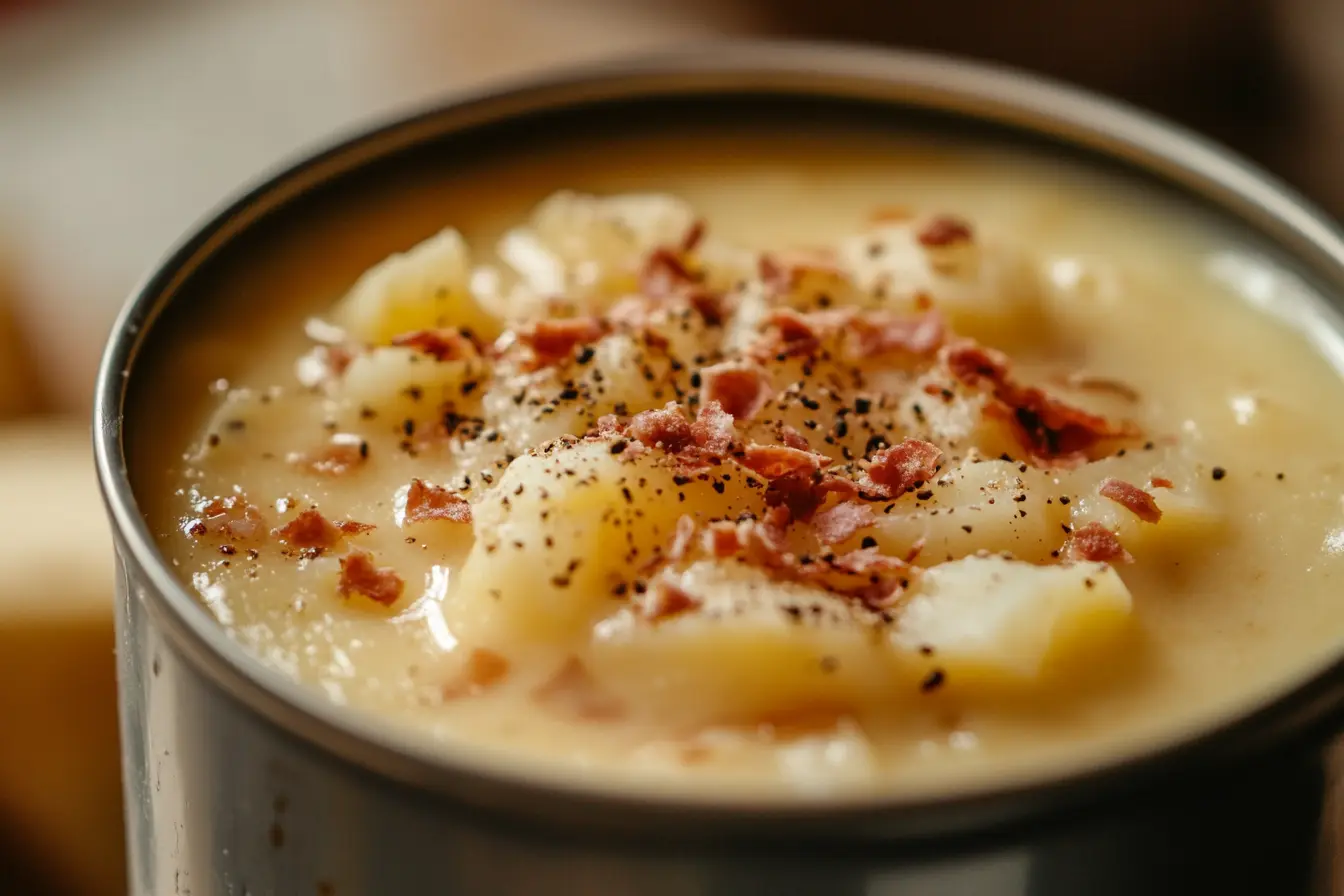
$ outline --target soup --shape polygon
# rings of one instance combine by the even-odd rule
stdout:
[[[823,136],[726,129],[561,142],[543,153],[509,152],[459,171],[391,183],[253,250],[248,264],[214,282],[194,323],[163,358],[152,407],[170,408],[134,451],[141,500],[165,556],[230,636],[265,663],[410,740],[596,784],[791,797],[945,792],[1089,766],[1176,739],[1254,705],[1320,667],[1336,653],[1344,610],[1336,591],[1344,542],[1339,377],[1316,348],[1334,337],[1301,328],[1305,287],[1202,212],[1118,178],[1012,150],[854,129]]]

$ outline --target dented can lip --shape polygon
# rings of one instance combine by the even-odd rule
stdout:
[[[123,450],[123,410],[130,376],[159,314],[202,262],[275,209],[302,201],[306,191],[339,179],[417,143],[539,113],[653,97],[774,96],[819,98],[943,112],[1083,150],[1101,159],[1120,162],[1214,205],[1284,251],[1314,279],[1344,296],[1344,237],[1326,217],[1271,177],[1203,139],[1124,105],[1021,73],[933,55],[817,43],[731,41],[592,65],[472,96],[347,137],[262,179],[199,224],[136,289],[118,319],[97,376],[93,434],[98,475],[125,567],[143,580],[122,599],[141,601],[170,644],[220,690],[276,727],[318,751],[375,775],[470,806],[501,810],[512,816],[624,834],[720,839],[728,831],[748,832],[752,840],[792,837],[901,840],[977,833],[1082,809],[1098,799],[1259,755],[1279,746],[1313,742],[1334,735],[1344,701],[1344,657],[1249,713],[1180,743],[1051,780],[1016,783],[918,801],[876,797],[807,803],[739,799],[716,801],[588,789],[446,756],[425,746],[393,739],[371,719],[331,703],[320,693],[268,668],[228,637],[169,569],[136,505]],[[1311,311],[1323,327],[1344,333],[1344,317],[1326,301]]]

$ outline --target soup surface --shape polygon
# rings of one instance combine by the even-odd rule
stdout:
[[[1082,767],[1179,737],[1260,701],[1329,661],[1344,627],[1341,385],[1320,351],[1333,337],[1303,328],[1303,286],[1201,213],[1117,179],[1011,151],[857,130],[820,136],[722,130],[569,143],[383,189],[264,245],[212,287],[201,314],[160,363],[154,405],[174,412],[141,421],[134,454],[142,501],[165,555],[229,635],[271,667],[440,750],[620,786],[671,786],[684,793],[804,796],[945,791]]]

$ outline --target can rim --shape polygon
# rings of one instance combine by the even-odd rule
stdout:
[[[1233,718],[1179,740],[1056,777],[988,785],[935,798],[848,797],[818,802],[751,797],[712,802],[669,793],[620,792],[465,760],[387,735],[373,720],[332,704],[318,693],[262,665],[207,615],[165,563],[132,492],[122,438],[123,408],[130,372],[154,319],[199,262],[271,211],[295,200],[307,190],[431,134],[443,134],[577,103],[601,103],[652,95],[696,97],[733,92],[875,100],[896,107],[939,109],[1051,138],[1135,168],[1214,202],[1344,293],[1344,236],[1327,218],[1274,178],[1199,136],[1126,105],[1025,73],[938,55],[817,42],[725,40],[683,49],[571,68],[466,96],[344,136],[262,177],[203,218],[135,288],[115,323],[95,381],[93,442],[99,483],[113,525],[120,562],[141,575],[145,589],[129,588],[120,599],[141,601],[171,635],[170,641],[219,688],[309,746],[381,776],[476,805],[575,826],[595,823],[626,831],[634,824],[714,837],[733,824],[757,840],[780,835],[918,840],[952,834],[981,833],[1005,825],[1072,811],[1094,800],[1210,769],[1296,739],[1329,734],[1344,703],[1344,655]],[[1344,332],[1344,317],[1322,298],[1311,311],[1334,334]]]

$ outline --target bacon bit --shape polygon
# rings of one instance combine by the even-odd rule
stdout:
[[[782,507],[788,510],[792,520],[808,522],[830,494],[837,494],[842,502],[858,496],[858,487],[852,480],[829,473],[819,475],[799,473],[772,480],[763,497],[770,508]]]
[[[641,606],[644,618],[651,622],[659,622],[698,608],[702,603],[700,599],[690,594],[676,585],[666,580],[659,580]]]
[[[450,700],[478,696],[499,684],[507,677],[511,667],[509,661],[503,656],[489,649],[475,648],[469,653],[463,669],[458,677],[444,687],[442,694],[444,700]]]
[[[660,247],[652,251],[645,260],[639,275],[640,291],[645,296],[656,299],[666,299],[676,294],[685,287],[699,282],[699,277],[689,270],[677,253],[672,250]]]
[[[1005,420],[1035,462],[1055,460],[1068,462],[1087,460],[1087,451],[1101,441],[1136,436],[1139,430],[1130,423],[1116,423],[1053,398],[1037,388],[1018,385],[1008,375],[1009,361],[1002,353],[980,346],[972,340],[962,340],[944,348],[941,359],[953,376],[968,386],[991,389],[994,402],[985,408],[985,414]]]
[[[682,254],[692,253],[699,246],[702,241],[707,229],[706,222],[702,219],[696,219],[688,228],[681,241],[678,248]]]
[[[186,528],[189,534],[199,537],[212,533],[220,534],[238,540],[246,541],[256,538],[265,529],[265,520],[257,507],[247,502],[245,497],[238,495],[214,498],[198,508],[202,519],[192,521]]]
[[[776,299],[794,290],[805,275],[812,273],[835,279],[848,279],[845,271],[837,265],[834,252],[825,248],[796,249],[781,253],[763,253],[758,260],[758,275],[771,297]]]
[[[477,356],[478,351],[474,342],[459,331],[450,329],[427,329],[402,334],[392,338],[391,345],[410,348],[431,356],[438,362],[462,360]]]
[[[843,502],[817,514],[813,522],[814,531],[821,544],[826,545],[837,544],[846,540],[862,529],[872,526],[877,521],[868,505],[849,502]]]
[[[973,238],[973,232],[969,223],[959,218],[948,215],[940,215],[932,219],[921,228],[917,235],[919,243],[928,248],[939,248],[965,242],[970,242]]]
[[[761,533],[770,544],[778,546],[783,544],[787,533],[787,529],[793,518],[792,513],[787,506],[780,505],[767,508],[760,522]]]
[[[859,484],[860,491],[885,498],[897,497],[924,482],[929,482],[936,475],[942,452],[938,447],[928,442],[906,437],[901,443],[874,453]]]
[[[926,538],[922,536],[911,545],[904,559],[907,564],[913,564],[922,552],[926,544]]]
[[[608,414],[600,417],[596,420],[593,428],[588,435],[594,438],[606,438],[623,434],[624,427],[617,416],[613,414]]]
[[[717,400],[707,400],[699,409],[695,420],[691,425],[691,433],[697,446],[705,451],[715,455],[721,455],[731,449],[736,436],[734,425],[734,416],[725,410]]]
[[[1151,477],[1148,484],[1153,488],[1164,488],[1169,489],[1174,488],[1174,484],[1172,480],[1164,477]]]
[[[710,290],[697,288],[689,291],[687,295],[687,299],[693,309],[699,314],[706,325],[713,327],[722,326],[726,317],[726,312],[724,298],[721,294]]]
[[[1141,396],[1134,388],[1120,381],[1104,377],[1075,372],[1063,378],[1065,386],[1082,391],[1087,391],[1112,394],[1130,402],[1138,402]]]
[[[533,354],[532,370],[555,365],[569,359],[577,347],[598,341],[606,334],[607,328],[602,321],[593,316],[538,321],[531,329],[517,333],[517,340],[530,348]]]
[[[341,538],[343,533],[339,527],[329,521],[317,510],[310,509],[302,512],[284,526],[272,532],[279,538],[294,547],[301,548],[327,549],[335,546]]]
[[[340,560],[339,594],[347,598],[353,593],[361,594],[383,606],[391,606],[401,597],[405,583],[391,567],[377,567],[373,560],[373,554],[356,548]]]
[[[776,308],[767,316],[766,323],[769,330],[749,351],[754,355],[764,358],[772,358],[781,354],[791,356],[815,354],[821,346],[822,340],[840,332],[855,316],[853,311],[845,309],[814,312],[805,314],[789,308]]]
[[[537,703],[561,714],[583,720],[601,722],[618,720],[626,714],[625,706],[616,698],[602,690],[580,659],[571,655],[550,678],[532,691],[532,697]]]
[[[712,556],[720,559],[731,556],[743,548],[744,542],[739,536],[739,524],[731,522],[721,521],[708,525],[703,541],[705,551]]]
[[[703,403],[716,402],[737,421],[748,421],[760,412],[775,394],[775,390],[764,370],[757,365],[747,362],[725,362],[700,370],[702,388],[701,395]]]
[[[996,387],[1007,381],[1009,359],[1001,352],[981,345],[970,339],[963,339],[946,346],[942,354],[942,362],[953,377],[969,386],[977,387],[987,383]]]
[[[1125,507],[1145,522],[1156,523],[1161,519],[1162,512],[1152,495],[1128,482],[1112,478],[1108,478],[1102,481],[1098,489],[1098,494]]]
[[[1134,559],[1125,549],[1115,534],[1098,522],[1092,522],[1081,528],[1074,530],[1067,539],[1061,553],[1064,558],[1070,561],[1083,562],[1131,563]]]
[[[678,561],[686,555],[692,544],[696,531],[696,524],[694,518],[688,515],[683,515],[678,520],[672,541],[667,551],[667,559],[672,562]]]
[[[787,447],[805,451],[811,451],[811,446],[798,430],[786,424],[780,424],[778,430],[777,437],[781,444]]]
[[[829,458],[813,452],[779,445],[761,445],[754,443],[748,445],[737,459],[740,463],[768,480],[773,480],[796,474],[811,475],[832,462]]]
[[[896,352],[919,356],[932,355],[943,343],[946,336],[946,322],[940,313],[931,311],[921,315],[898,315],[887,312],[871,312],[855,316],[850,332],[855,338],[855,355],[859,358],[869,358]]]
[[[697,441],[691,426],[676,403],[670,401],[663,409],[643,411],[633,417],[628,426],[629,435],[648,447],[659,447],[671,454],[676,454]]]
[[[412,479],[407,491],[404,521],[408,523],[416,523],[434,520],[442,520],[460,523],[470,523],[472,519],[471,505],[466,499],[444,487],[431,484],[419,479]]]
[[[368,457],[368,443],[357,435],[346,433],[338,433],[332,436],[328,444],[316,454],[291,453],[287,458],[287,462],[307,468],[312,473],[329,476],[341,476],[364,464]]]

